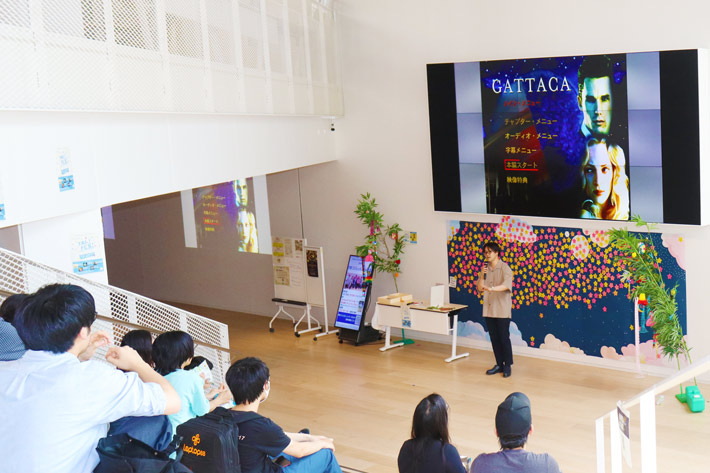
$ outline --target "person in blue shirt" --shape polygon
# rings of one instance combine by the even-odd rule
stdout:
[[[413,417],[411,439],[405,441],[399,453],[398,460],[399,473],[465,473],[465,469],[458,451],[450,442],[448,427],[448,405],[439,394],[433,393],[426,397],[417,405]]]
[[[151,416],[177,412],[180,407],[179,397],[168,381],[158,374],[130,347],[109,347],[106,354],[107,364],[91,359],[97,348],[111,344],[109,334],[90,331],[96,317],[94,300],[89,292],[79,286],[54,284],[41,288],[24,303],[13,322],[28,351],[18,360],[0,363],[0,470],[10,472],[91,473],[100,461],[96,449],[99,439],[106,437],[108,423],[126,416]]]
[[[204,391],[205,380],[193,371],[183,369],[189,365],[194,355],[194,341],[190,335],[182,331],[172,331],[161,334],[154,340],[152,355],[156,371],[164,376],[176,390],[181,400],[181,408],[179,412],[168,416],[172,426],[173,434],[176,433],[177,426],[193,418],[204,415],[231,400],[231,394],[224,384],[206,395]]]
[[[26,350],[25,346],[12,323],[17,312],[30,295],[24,294],[14,294],[5,299],[0,306],[0,337],[0,361],[12,361],[20,358],[25,354]]]
[[[172,424],[166,415],[162,415],[156,416],[127,416],[112,422],[109,427],[108,436],[118,435],[124,433],[128,434],[133,438],[141,441],[159,451],[163,451],[169,446],[173,436]],[[121,342],[120,347],[127,346],[133,348],[147,364],[153,367],[152,354],[152,335],[146,330],[131,330],[125,334]]]

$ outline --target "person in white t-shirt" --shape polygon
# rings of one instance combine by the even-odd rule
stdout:
[[[110,347],[106,355],[106,361],[126,372],[96,360],[89,361],[97,348],[110,343],[108,335],[102,332],[90,333],[96,315],[93,297],[80,286],[55,284],[43,287],[34,294],[13,322],[28,351],[21,359],[0,364],[0,473],[89,473],[98,465],[97,442],[106,435],[109,423],[125,416],[149,416],[174,413],[180,410],[180,400],[170,383],[157,373],[130,347]]]

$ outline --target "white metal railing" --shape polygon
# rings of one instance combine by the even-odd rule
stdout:
[[[328,4],[314,0],[1,0],[0,5],[0,110],[80,110],[336,116],[342,114],[342,97],[336,49],[335,15]]]
[[[641,455],[641,473],[657,473],[655,399],[657,395],[677,386],[686,381],[710,370],[710,355],[697,362],[692,364],[678,372],[655,384],[627,401],[618,404],[624,411],[640,403],[640,433]],[[611,473],[622,473],[622,456],[620,431],[616,424],[617,408],[597,419],[595,423],[596,433],[597,473],[605,473],[606,465],[604,427],[605,418],[610,420],[610,443]]]
[[[129,330],[138,327],[149,329],[152,333],[160,333],[173,330],[181,330],[190,334],[195,341],[195,355],[201,355],[213,362],[213,376],[216,381],[223,380],[230,363],[228,327],[224,324],[118,288],[88,280],[50,267],[4,249],[0,249],[0,291],[7,293],[30,293],[47,284],[57,283],[78,285],[90,292],[94,298],[97,312],[101,317],[96,320],[92,328],[105,331],[112,334],[114,342],[118,343]],[[104,360],[107,346],[96,351],[94,358],[98,360]],[[0,292],[0,303],[5,297]]]

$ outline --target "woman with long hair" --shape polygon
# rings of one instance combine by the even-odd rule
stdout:
[[[448,427],[448,405],[440,395],[433,393],[426,397],[417,405],[413,417],[411,438],[404,443],[399,453],[398,460],[399,473],[466,473],[458,451],[450,442]]]
[[[582,182],[586,200],[583,203],[580,218],[593,218],[611,220],[628,220],[630,211],[629,206],[629,179],[626,173],[626,159],[622,148],[617,145],[608,143],[604,140],[592,139],[587,142],[585,157],[582,163]]]

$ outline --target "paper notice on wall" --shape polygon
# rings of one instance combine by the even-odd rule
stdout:
[[[60,192],[72,190],[75,188],[74,174],[70,156],[70,148],[58,148],[57,153],[58,179]]]
[[[277,237],[273,237],[271,240],[271,253],[274,257],[274,261],[279,260],[284,257],[284,243],[283,238]]]
[[[85,234],[74,236],[72,240],[72,260],[73,272],[76,274],[83,274],[100,272],[104,271],[104,263],[102,247],[102,236],[98,234]]]
[[[294,287],[303,287],[304,283],[304,273],[302,267],[299,265],[290,265],[291,281],[291,285]]]
[[[307,257],[306,255],[307,267],[307,272],[308,276],[313,278],[317,278],[319,274],[318,271],[318,252],[315,250],[306,250]]]
[[[630,448],[630,416],[629,412],[623,409],[621,405],[617,405],[618,428],[620,432],[621,448],[623,457],[629,467],[632,468],[632,464]]]
[[[4,194],[3,193],[2,183],[0,183],[0,221],[4,220],[6,219],[5,208]]]
[[[273,266],[274,284],[276,285],[289,286],[291,285],[290,278],[290,268],[287,266]]]

